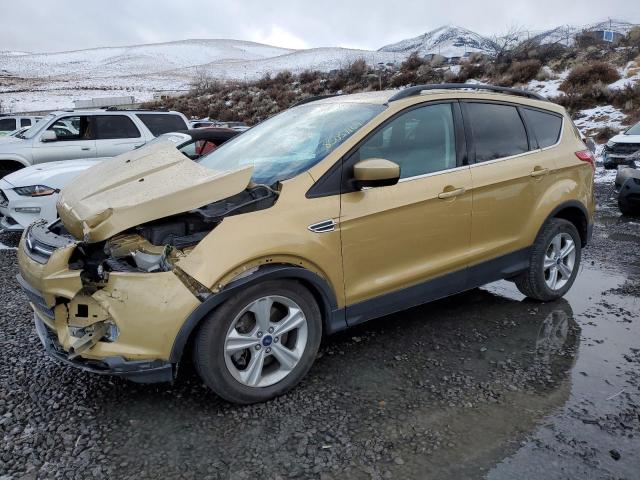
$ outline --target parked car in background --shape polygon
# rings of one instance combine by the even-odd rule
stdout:
[[[14,137],[20,135],[30,128],[32,128],[28,126],[24,127],[22,127],[15,130],[7,134],[6,137]]]
[[[102,161],[110,159],[108,158],[71,160],[45,163],[24,168],[0,179],[0,230],[13,231],[20,231],[41,217],[50,223],[57,218],[56,204],[60,190],[71,182],[81,173]],[[196,160],[210,152],[229,139],[239,134],[230,129],[204,128],[200,129],[163,134],[151,141],[141,148],[164,142],[169,143],[192,160]]]
[[[227,122],[217,122],[215,125],[219,127],[230,128],[239,132],[243,132],[249,129],[250,127],[243,122],[231,121]]]
[[[31,303],[37,332],[47,352],[64,363],[99,374],[113,374],[141,382],[171,381],[188,351],[203,382],[222,397],[237,404],[268,400],[293,388],[311,369],[323,336],[375,318],[501,279],[512,280],[524,295],[546,303],[564,296],[580,271],[581,252],[592,233],[594,207],[593,184],[595,163],[565,109],[535,94],[517,89],[462,84],[416,86],[397,91],[379,91],[306,101],[262,122],[196,162],[190,162],[173,149],[150,146],[97,165],[63,190],[58,205],[59,223],[35,222],[25,231],[18,250],[19,282]]]
[[[215,122],[208,120],[193,120],[189,122],[189,127],[193,129],[198,128],[215,127],[217,126],[216,122]]]
[[[105,109],[107,110],[92,110],[62,111],[54,112],[42,118],[38,123],[19,135],[0,141],[0,178],[21,168],[52,161],[92,158],[112,157],[139,147],[161,134],[187,129],[187,121],[182,113],[163,111]]]
[[[33,125],[43,117],[39,116],[7,115],[4,116],[0,115],[0,136],[4,136],[20,128],[25,127],[29,127]]]
[[[618,194],[618,205],[620,210],[624,215],[633,216],[640,216],[640,170],[630,167],[618,168],[618,170],[615,181],[615,189]],[[640,161],[640,151],[634,155],[636,161]]]
[[[634,166],[634,163],[630,156],[640,150],[640,122],[639,122],[624,132],[613,137],[606,143],[603,152],[603,164],[605,169],[615,169],[620,165]]]

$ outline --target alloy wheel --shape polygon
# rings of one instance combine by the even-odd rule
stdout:
[[[564,287],[571,278],[575,264],[576,254],[576,245],[571,235],[564,233],[559,233],[553,237],[547,248],[544,258],[544,263],[543,267],[545,283],[553,291],[559,290]]]
[[[237,381],[249,387],[266,387],[281,381],[297,366],[306,348],[308,333],[307,319],[302,309],[292,299],[282,296],[264,296],[253,301],[240,311],[231,324],[226,336],[224,347],[225,363],[228,370]]]

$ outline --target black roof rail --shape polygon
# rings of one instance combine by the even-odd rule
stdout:
[[[340,96],[340,94],[324,94],[326,95],[321,95],[308,97],[297,102],[293,104],[290,108],[309,103],[327,98],[335,97],[336,96]]]
[[[144,109],[138,108],[123,108],[116,106],[108,106],[106,107],[101,107],[97,108],[107,111],[140,112],[166,112],[170,111],[165,107],[149,108]]]
[[[391,102],[405,98],[418,95],[423,91],[428,90],[449,90],[460,89],[483,90],[514,95],[545,101],[549,101],[546,97],[534,92],[513,88],[490,85],[482,84],[454,83],[445,83],[443,84],[428,84],[409,87],[399,91],[389,98],[387,102]]]

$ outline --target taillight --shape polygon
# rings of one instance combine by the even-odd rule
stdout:
[[[575,152],[575,155],[582,161],[588,162],[592,167],[595,171],[595,159],[592,153],[588,150],[582,150],[584,151],[579,151]]]

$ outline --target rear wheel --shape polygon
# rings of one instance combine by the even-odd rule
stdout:
[[[541,301],[550,301],[562,297],[571,287],[578,273],[581,257],[581,239],[575,226],[570,221],[555,218],[547,222],[539,234],[533,246],[529,266],[526,272],[515,279],[516,286],[525,296]]]
[[[268,281],[251,287],[226,301],[207,319],[195,338],[194,361],[197,371],[207,386],[224,399],[232,402],[245,404],[264,401],[284,393],[296,385],[309,370],[316,356],[320,343],[322,331],[321,315],[315,299],[307,289],[294,281]]]

